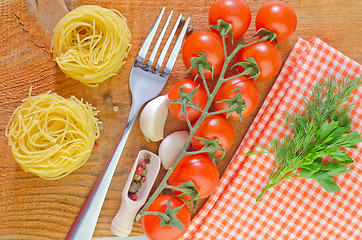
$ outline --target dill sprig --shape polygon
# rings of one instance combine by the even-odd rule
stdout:
[[[351,80],[348,76],[339,81],[334,78],[327,78],[316,84],[311,90],[311,98],[304,98],[304,110],[299,113],[286,115],[286,125],[293,130],[294,135],[286,137],[280,141],[273,139],[269,145],[260,145],[264,151],[254,153],[268,153],[274,156],[276,163],[269,177],[267,185],[257,199],[258,202],[267,190],[286,180],[301,177],[313,179],[319,183],[327,192],[337,192],[341,190],[332,177],[351,171],[346,165],[354,162],[341,147],[348,148],[357,148],[356,144],[362,141],[360,133],[351,130],[351,120],[349,117],[354,105],[347,102],[353,92],[361,83],[361,76]],[[326,164],[322,164],[322,159],[327,156],[331,157],[332,161]]]

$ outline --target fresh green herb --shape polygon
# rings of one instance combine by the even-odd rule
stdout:
[[[311,91],[312,95],[310,99],[305,98],[304,103],[304,111],[293,115],[288,114],[286,118],[286,125],[294,131],[294,135],[286,138],[280,141],[274,140],[268,145],[261,145],[264,151],[251,154],[266,153],[272,154],[276,160],[276,164],[271,173],[267,185],[259,196],[256,201],[260,200],[267,190],[286,180],[301,177],[313,179],[319,183],[327,192],[337,192],[341,190],[332,177],[343,174],[351,170],[346,165],[354,162],[341,147],[348,148],[357,148],[356,144],[362,141],[360,133],[351,130],[351,119],[348,118],[354,106],[346,102],[350,97],[352,93],[361,83],[361,76],[352,80],[346,76],[341,82],[334,78],[324,79],[319,83],[317,83]],[[323,165],[321,159],[326,156],[332,157],[332,163]]]

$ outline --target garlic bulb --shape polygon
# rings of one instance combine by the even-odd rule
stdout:
[[[154,99],[147,103],[142,112],[140,116],[140,126],[141,130],[145,137],[147,141],[151,141],[155,142],[163,139],[164,128],[166,120],[168,113],[167,99],[167,95],[163,95],[165,96],[160,96]]]
[[[181,150],[184,145],[189,134],[189,132],[185,131],[177,131],[167,136],[161,143],[159,149],[158,154],[161,160],[162,166],[167,170],[171,167],[177,156]],[[188,145],[186,149],[190,146]]]

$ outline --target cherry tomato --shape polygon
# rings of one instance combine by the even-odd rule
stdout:
[[[180,98],[179,88],[180,90],[181,86],[185,93],[191,93],[195,88],[199,86],[199,87],[194,96],[192,100],[200,109],[204,109],[207,102],[208,98],[205,88],[197,82],[191,80],[187,80],[182,80],[175,83],[170,89],[168,95],[168,101],[176,100],[176,99]],[[180,115],[181,108],[181,104],[175,103],[168,103],[169,109],[173,116],[183,121],[186,121],[185,112]],[[198,119],[202,112],[194,107],[189,107],[185,108],[189,118],[190,122]]]
[[[225,151],[229,150],[233,142],[234,138],[234,133],[233,128],[229,121],[223,117],[219,115],[212,115],[206,117],[195,132],[194,136],[191,141],[192,146],[195,150],[199,150],[205,145],[202,141],[196,138],[197,137],[213,140],[217,138],[219,140],[219,144]],[[215,151],[215,156],[221,155],[225,152],[218,150]]]
[[[245,58],[254,58],[258,65],[260,72],[260,76],[255,81],[265,81],[270,79],[274,77],[279,71],[281,67],[282,59],[280,52],[276,46],[274,42],[263,41],[244,48],[238,53],[237,60],[239,62],[245,61]],[[244,71],[244,67],[238,66],[240,72]]]
[[[233,79],[222,84],[216,95],[214,99],[214,105],[216,110],[220,110],[227,109],[230,105],[226,103],[218,102],[224,99],[232,99],[236,96],[237,92],[235,89],[240,89],[241,94],[242,98],[246,105],[242,112],[242,118],[250,114],[254,111],[258,104],[259,97],[259,93],[258,89],[253,80],[244,76],[242,76],[237,78]],[[239,119],[239,115],[234,111],[229,117],[229,119],[235,119],[233,120]],[[227,116],[227,112],[220,114],[225,117]]]
[[[200,194],[200,198],[204,198],[209,196],[214,193],[219,183],[219,173],[217,168],[211,159],[204,154],[194,154],[190,155],[186,155],[181,158],[179,162],[170,176],[168,180],[168,184],[176,187],[180,184],[192,181],[195,185],[196,189]],[[180,194],[181,192],[175,190],[175,194]],[[189,200],[190,196],[183,199]]]
[[[289,37],[295,32],[297,25],[297,17],[292,7],[285,2],[277,1],[272,1],[263,5],[259,10],[257,14],[255,22],[257,31],[261,28],[265,28],[277,34],[278,43],[282,43],[288,40]]]
[[[213,32],[204,30],[202,31],[195,32],[188,37],[185,41],[182,50],[182,54],[184,63],[187,69],[189,69],[191,65],[190,61],[192,57],[199,56],[195,53],[204,52],[207,57],[207,61],[211,66],[213,70],[213,76],[217,75],[221,72],[224,62],[223,44],[220,36]],[[212,74],[210,70],[204,70],[204,74],[205,78],[211,78]],[[194,76],[196,76],[197,71],[194,68],[190,73]]]
[[[180,238],[188,228],[190,224],[190,219],[191,219],[189,210],[186,205],[178,211],[176,215],[184,225],[186,229],[182,230],[167,225],[162,227],[160,225],[161,220],[158,216],[152,215],[143,215],[141,219],[141,223],[143,231],[148,238],[152,240],[162,240],[166,239],[171,240],[175,240]],[[157,197],[150,206],[147,211],[164,212],[166,211],[169,198],[171,205],[171,209],[177,208],[185,203],[182,200],[176,197],[169,195],[163,195]]]
[[[233,39],[237,39],[244,35],[248,28],[250,24],[251,20],[251,13],[249,8],[247,4],[242,0],[216,0],[211,6],[209,13],[209,25],[216,25],[219,19],[221,19],[233,25],[231,30]],[[218,31],[212,28],[212,31],[218,33]]]

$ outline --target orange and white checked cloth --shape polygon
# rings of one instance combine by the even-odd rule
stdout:
[[[338,80],[347,75],[354,77],[362,74],[362,66],[326,44],[318,38],[314,38],[310,43],[299,39],[286,62],[280,74],[233,159],[220,181],[220,185],[216,193],[209,198],[207,202],[193,220],[183,239],[220,239],[224,240],[237,239],[336,239],[362,239],[362,144],[356,149],[351,150],[349,154],[355,161],[353,170],[335,179],[342,189],[339,193],[327,193],[316,181],[300,178],[286,181],[269,190],[258,203],[255,200],[265,186],[269,175],[275,162],[269,153],[250,156],[246,156],[242,154],[261,149],[256,144],[268,144],[274,138],[280,139],[292,133],[284,124],[283,120],[286,112],[292,113],[300,111],[303,103],[303,98],[310,96],[309,90],[316,82],[322,78],[335,76]],[[355,103],[355,108],[351,115],[353,119],[353,128],[362,132],[362,85],[354,94],[351,101]]]

